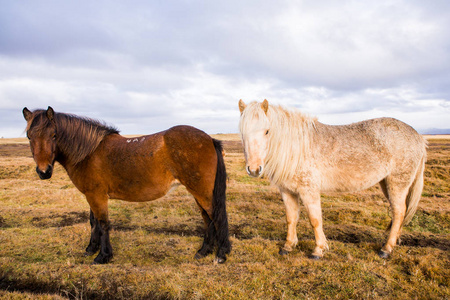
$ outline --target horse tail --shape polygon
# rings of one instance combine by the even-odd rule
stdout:
[[[419,166],[413,182],[410,187],[409,191],[406,198],[406,213],[402,225],[406,225],[410,222],[414,215],[418,207],[419,200],[420,200],[424,184],[424,173],[426,158],[426,151],[423,155]]]
[[[218,256],[223,256],[223,257],[231,251],[231,244],[229,240],[229,234],[228,221],[226,209],[226,194],[227,176],[226,169],[223,156],[223,149],[221,141],[213,139],[213,141],[217,156],[217,168],[214,186],[213,195],[213,222],[216,228],[216,237],[218,245]]]

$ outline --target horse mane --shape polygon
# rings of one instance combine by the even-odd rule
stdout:
[[[30,130],[41,132],[53,122],[55,123],[57,130],[56,137],[56,141],[59,149],[68,160],[72,164],[76,165],[94,152],[103,139],[110,134],[119,133],[119,131],[114,127],[106,125],[105,123],[94,119],[63,113],[55,113],[53,121],[51,121],[47,118],[45,110],[37,110],[33,112],[33,121],[29,123],[26,130]]]
[[[266,119],[264,111],[261,108],[261,104],[255,102],[249,104],[244,111],[241,120],[240,125],[241,133],[248,132],[250,120],[253,126],[264,128],[269,128],[268,152],[265,161],[264,175],[270,179],[273,184],[279,185],[289,179],[293,178],[304,163],[306,163],[312,152],[311,147],[312,138],[315,127],[316,117],[312,117],[297,110],[288,110],[280,106],[269,105]],[[255,121],[259,123],[255,125]]]

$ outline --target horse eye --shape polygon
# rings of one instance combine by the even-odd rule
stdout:
[[[265,135],[268,135],[269,131],[268,129],[265,133]]]
[[[52,136],[52,139],[55,140],[56,138],[56,134],[55,132]]]

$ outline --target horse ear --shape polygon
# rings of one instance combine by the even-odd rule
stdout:
[[[263,110],[264,110],[265,114],[267,115],[268,110],[269,106],[269,104],[267,100],[265,99],[262,103],[261,105]]]
[[[24,107],[23,111],[23,115],[26,121],[27,121],[31,120],[32,116],[32,112],[30,110],[29,111],[27,107]]]
[[[244,103],[242,99],[240,99],[239,102],[239,108],[241,115],[246,107],[246,104]]]
[[[46,111],[47,116],[50,121],[53,121],[54,117],[54,111],[52,107],[48,106],[47,113]]]

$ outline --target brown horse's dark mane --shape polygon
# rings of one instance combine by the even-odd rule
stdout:
[[[54,122],[56,126],[56,138],[58,149],[64,156],[68,163],[75,165],[82,161],[94,151],[105,137],[111,134],[120,133],[117,129],[102,122],[89,118],[63,113],[55,113],[52,121],[49,120],[45,110],[37,110],[33,112],[33,120],[29,124],[26,130],[30,130],[36,134],[40,134]]]

